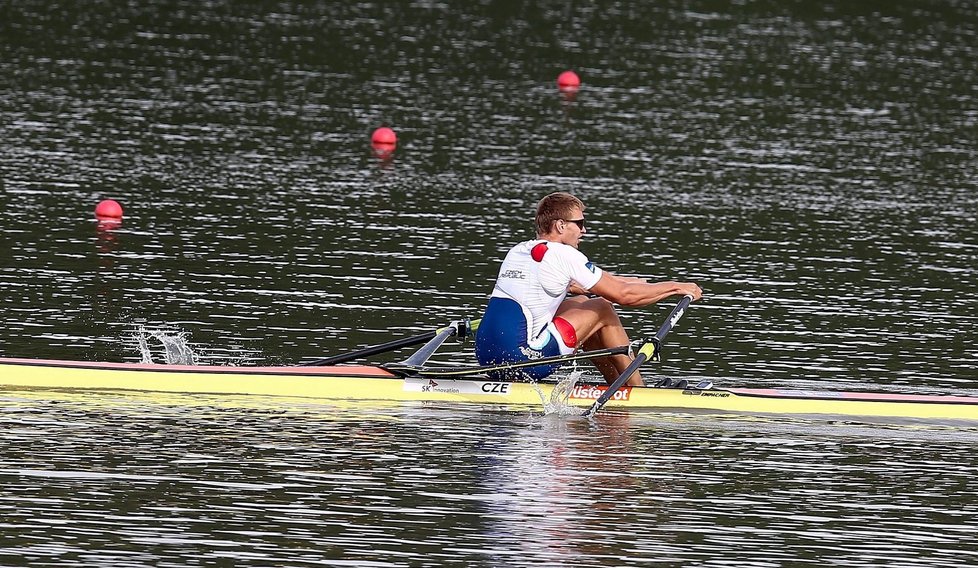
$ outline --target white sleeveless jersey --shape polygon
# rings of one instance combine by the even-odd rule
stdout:
[[[558,308],[565,298],[570,284],[575,283],[587,291],[598,282],[602,274],[601,269],[589,262],[587,257],[574,247],[560,243],[537,240],[532,240],[517,244],[507,254],[502,264],[491,296],[512,299],[521,306],[527,321],[527,338],[536,338],[552,320]]]

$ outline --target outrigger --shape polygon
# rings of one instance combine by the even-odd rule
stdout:
[[[648,361],[659,360],[664,338],[684,314],[691,298],[684,297],[652,338],[643,341],[631,366],[611,385],[586,382],[560,392],[556,380],[533,383],[522,380],[520,369],[532,366],[597,358],[630,351],[626,346],[494,366],[443,367],[429,364],[430,357],[451,337],[463,339],[477,332],[479,320],[462,320],[418,336],[405,338],[296,366],[237,367],[130,363],[107,363],[34,359],[0,358],[0,389],[123,391],[220,395],[248,395],[329,400],[431,401],[538,407],[556,394],[591,417],[603,407],[642,410],[668,410],[776,415],[813,415],[978,423],[978,397],[969,396],[746,388],[717,388],[707,381],[696,384],[664,380],[645,386],[622,386],[626,379]],[[372,355],[423,344],[414,354],[397,363],[367,365],[347,364]]]

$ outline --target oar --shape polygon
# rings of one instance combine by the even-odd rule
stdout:
[[[381,367],[389,371],[406,376],[433,377],[449,378],[483,374],[492,371],[506,371],[552,364],[599,358],[613,355],[626,354],[632,350],[629,346],[622,346],[599,349],[591,351],[576,352],[568,355],[559,355],[523,361],[501,363],[484,366],[452,367],[442,367],[428,368],[421,366],[407,366],[406,362],[394,364],[382,364]]]
[[[464,329],[464,322],[455,322],[438,331],[436,335],[421,348],[400,364],[407,366],[423,366],[441,345],[450,337],[459,334],[459,330]]]
[[[416,336],[404,338],[338,355],[320,359],[301,365],[306,366],[330,366],[402,348],[421,344],[431,340],[446,330],[454,330],[452,334],[463,338],[470,332],[475,332],[481,320],[454,322],[446,327],[435,330]]]
[[[610,400],[631,376],[648,360],[658,360],[660,355],[661,343],[665,337],[677,323],[692,300],[692,296],[687,295],[683,297],[672,311],[668,319],[660,328],[652,339],[646,341],[639,351],[635,358],[621,374],[604,392],[595,402],[589,410],[584,413],[586,417],[590,418]]]

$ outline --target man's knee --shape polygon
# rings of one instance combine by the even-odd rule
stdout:
[[[618,323],[619,320],[617,312],[613,303],[603,298],[600,297],[591,299],[591,308],[600,315],[600,320],[605,323]]]

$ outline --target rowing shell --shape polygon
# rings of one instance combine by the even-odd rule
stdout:
[[[436,401],[466,403],[538,406],[551,399],[555,384],[492,381],[482,378],[456,379],[418,375],[404,378],[376,366],[285,367],[219,367],[87,362],[0,358],[0,387],[159,392],[170,393],[247,395],[334,400]],[[978,421],[978,397],[742,388],[688,388],[622,387],[607,403],[608,407],[644,409],[681,409],[758,414],[830,415],[945,420]],[[567,403],[577,406],[591,406],[605,390],[604,385],[576,385],[567,396]]]

